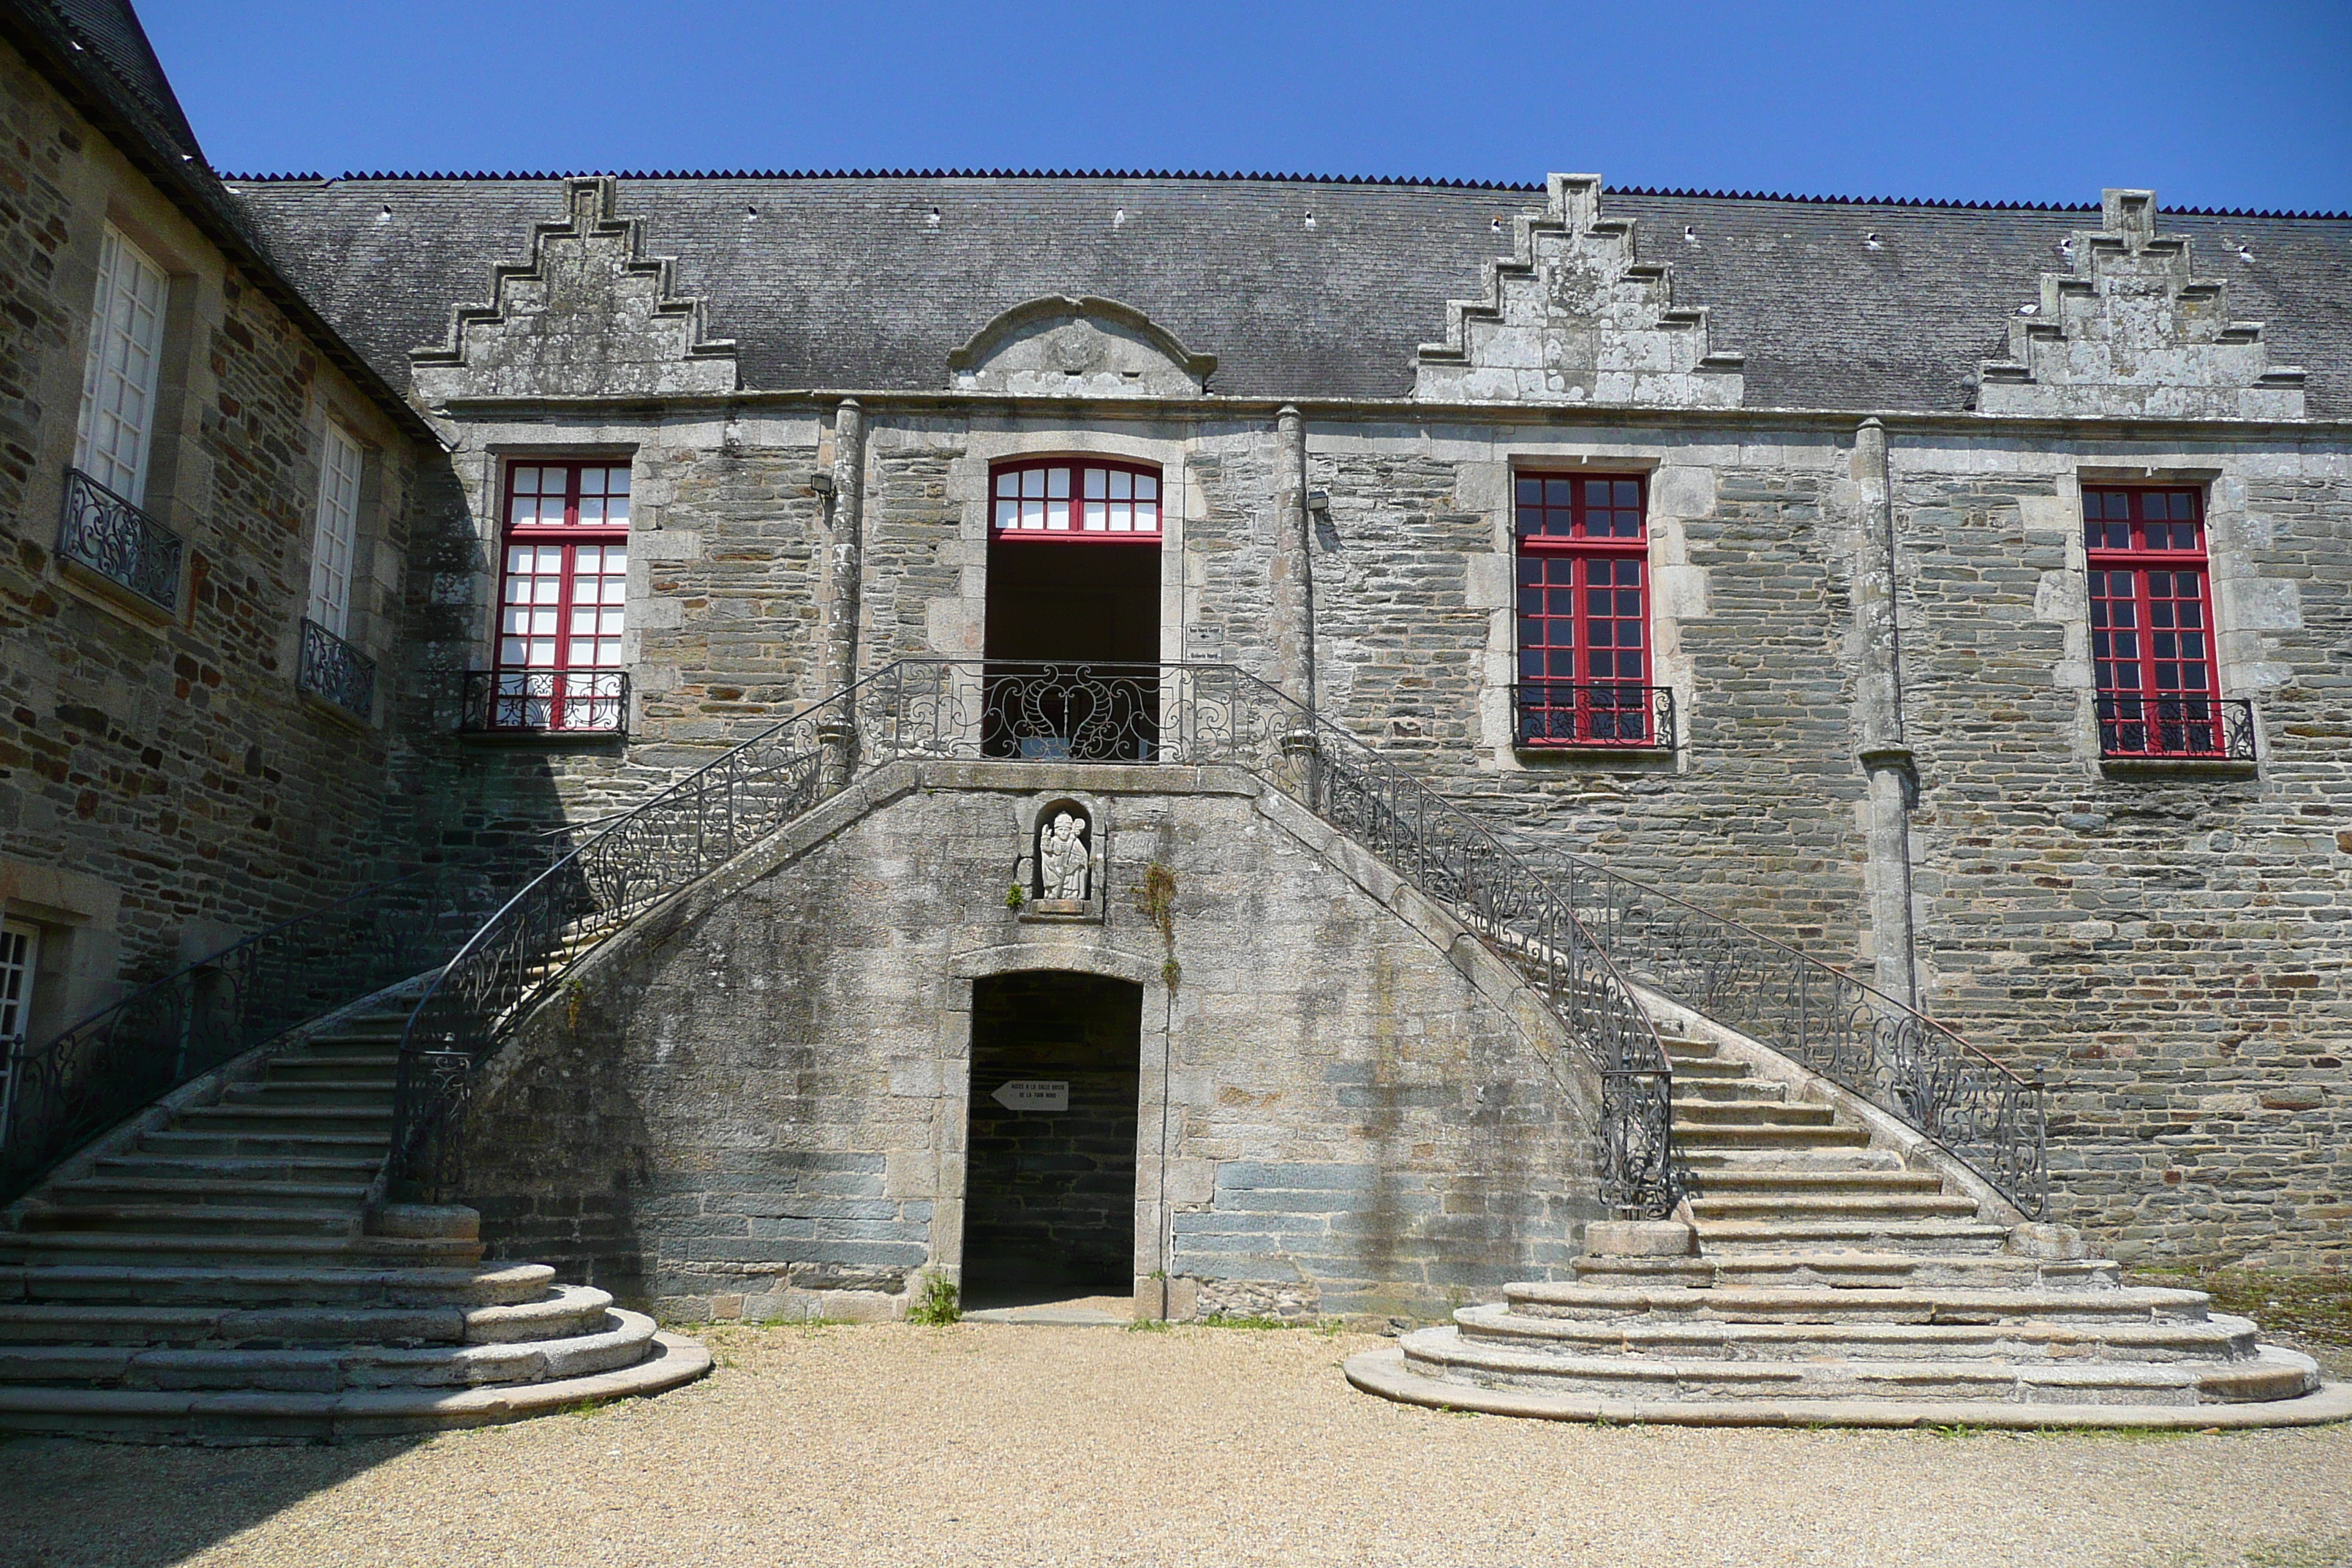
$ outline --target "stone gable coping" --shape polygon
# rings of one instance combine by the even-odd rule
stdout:
[[[1446,340],[1418,349],[1414,395],[1418,400],[1727,408],[1741,405],[1745,356],[1711,349],[1706,309],[1674,305],[1671,267],[1639,260],[1635,223],[1601,216],[1600,175],[1554,174],[1548,178],[1548,208],[1544,216],[1520,215],[1513,220],[1513,256],[1486,264],[1486,299],[1448,301]]]
[[[455,306],[446,341],[410,352],[417,389],[429,405],[465,396],[726,394],[740,387],[736,343],[705,336],[704,301],[675,292],[672,259],[645,257],[642,220],[616,216],[616,182],[609,176],[564,181],[565,218],[532,226],[530,261],[493,267],[489,302]]]
[[[2072,271],[2042,273],[2039,300],[2021,308],[2009,325],[2010,354],[1981,365],[1979,410],[1985,414],[2297,420],[2305,416],[2305,374],[2301,368],[2271,365],[2262,323],[2231,321],[2226,283],[2193,276],[2187,238],[2157,234],[2155,192],[2110,188],[2103,193],[2101,229],[2077,231],[2060,247],[2072,258]]]

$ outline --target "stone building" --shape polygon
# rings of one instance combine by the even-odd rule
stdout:
[[[491,1041],[436,1165],[499,1256],[533,1256],[683,1316],[899,1310],[925,1276],[1129,1292],[1152,1311],[1413,1312],[1569,1268],[1591,1220],[1633,1209],[1596,987],[1764,1039],[1868,1040],[1917,1009],[1984,1054],[1968,1093],[1838,1079],[1928,1131],[1919,1157],[1993,1205],[2079,1226],[2121,1258],[2341,1265],[2351,1209],[2352,218],[2164,210],[2143,190],[2071,208],[1612,191],[1587,174],[1522,186],[1147,175],[208,176],[149,58],[78,95],[49,39],[127,11],[8,8],[5,521],[8,713],[0,717],[9,920],[40,942],[31,1030],[393,867],[552,829],[586,850],[544,927],[448,1037]],[[187,542],[171,595],[128,594],[58,547],[60,488],[92,473],[76,390],[126,266],[161,279],[148,468],[108,488]],[[299,649],[309,624],[378,672],[372,703],[320,696]],[[1490,893],[1538,883],[1565,914],[1538,940]]]

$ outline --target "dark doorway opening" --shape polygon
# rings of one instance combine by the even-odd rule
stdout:
[[[1034,972],[984,978],[974,983],[963,1245],[963,1300],[968,1309],[1014,1306],[1089,1294],[1129,1295],[1134,1287],[1134,1220],[1142,986],[1132,983],[1063,972]]]
[[[1159,543],[1066,538],[1036,540],[998,535],[991,542],[984,651],[990,662],[983,749],[984,754],[1106,761],[1149,761],[1157,737],[1160,570]]]

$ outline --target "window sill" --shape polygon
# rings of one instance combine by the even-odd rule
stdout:
[[[373,736],[376,726],[370,721],[322,695],[297,687],[298,700],[305,710],[359,734]]]
[[[2259,760],[2209,757],[2105,756],[2100,759],[2100,769],[2106,776],[2121,778],[2250,778],[2259,776]]]
[[[1676,748],[1655,745],[1531,745],[1515,742],[1511,752],[1523,766],[1538,769],[1549,766],[1640,772],[1674,772],[1677,766]]]
[[[61,583],[78,598],[143,629],[159,633],[177,624],[178,609],[163,605],[70,556],[52,552]]]
[[[628,738],[625,731],[509,730],[463,730],[456,732],[459,743],[471,746],[575,749],[614,747],[625,744]]]

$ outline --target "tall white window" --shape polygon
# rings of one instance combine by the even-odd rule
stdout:
[[[38,955],[38,931],[36,927],[14,921],[0,924],[0,1069],[5,1069],[7,1047],[23,1038],[28,1028],[35,972]]]
[[[74,465],[102,485],[137,504],[142,501],[155,416],[167,284],[166,275],[110,225],[104,232]]]
[[[314,537],[310,599],[310,618],[338,637],[348,637],[352,567],[356,535],[362,458],[361,447],[331,421],[326,426]]]

